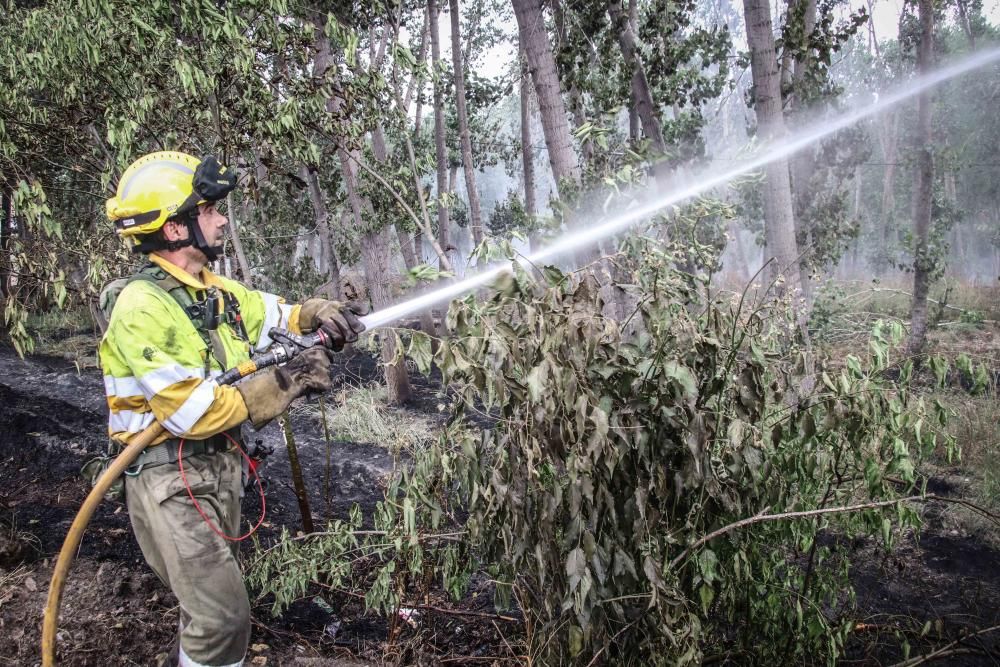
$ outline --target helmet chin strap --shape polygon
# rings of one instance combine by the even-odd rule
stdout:
[[[188,242],[184,245],[191,245],[204,254],[209,262],[215,261],[224,254],[224,245],[209,246],[197,222],[197,209],[194,215],[187,216],[186,222],[189,233],[189,237]]]
[[[188,231],[188,238],[171,241],[167,241],[150,237],[145,238],[132,248],[134,252],[147,254],[157,250],[167,250],[172,251],[191,246],[203,253],[209,262],[218,260],[224,253],[224,245],[209,246],[198,223],[198,210],[196,209],[173,219],[184,223]]]

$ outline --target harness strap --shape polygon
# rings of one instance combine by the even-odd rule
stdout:
[[[234,295],[214,287],[204,290],[199,290],[197,301],[181,282],[157,265],[149,263],[128,279],[130,283],[136,280],[142,280],[155,285],[173,298],[189,318],[213,357],[217,360],[222,370],[229,367],[228,360],[222,340],[218,332],[218,325],[224,322],[230,325],[239,338],[249,344],[249,337],[240,312],[239,302]],[[210,360],[206,356],[205,363],[206,378],[210,367]]]

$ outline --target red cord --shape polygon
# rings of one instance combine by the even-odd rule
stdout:
[[[180,438],[178,449],[178,463],[181,478],[185,488],[196,509],[202,518],[214,533],[226,540],[237,542],[245,540],[253,534],[262,524],[266,515],[266,502],[262,483],[255,467],[246,453],[236,440],[223,431],[224,436],[235,445],[242,455],[250,464],[250,468],[257,482],[261,497],[262,513],[256,525],[245,534],[239,537],[232,537],[225,534],[215,526],[200,506],[187,482],[183,464],[183,447],[185,440]]]

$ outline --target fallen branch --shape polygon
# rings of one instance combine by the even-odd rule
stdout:
[[[484,618],[494,620],[498,619],[509,622],[520,623],[521,619],[516,618],[500,614],[460,610],[437,607],[432,605],[409,603],[400,603],[399,608],[417,609],[437,612],[448,615]],[[351,597],[364,600],[366,597],[365,595],[322,584],[317,584],[332,592],[343,594]]]
[[[955,654],[955,649],[959,647],[964,643],[973,638],[995,631],[1000,630],[1000,625],[995,625],[960,638],[930,653],[912,658],[892,665],[892,667],[915,667],[941,657]]]
[[[954,503],[966,506],[989,518],[1000,526],[1000,516],[968,501],[931,494],[904,497],[892,500],[870,502],[853,505],[794,512],[787,512],[775,514],[765,514],[767,507],[756,515],[738,521],[718,529],[698,539],[671,561],[671,569],[675,568],[698,548],[711,540],[738,529],[754,524],[775,521],[805,518],[827,514],[848,513],[890,506],[905,502],[921,502],[934,501]]]
[[[892,293],[906,296],[912,298],[912,294],[903,290],[895,288],[880,288],[877,287],[852,294],[847,298],[851,298],[870,293]],[[961,313],[969,312],[968,310],[939,301],[928,297],[927,301],[947,309],[954,310]]]

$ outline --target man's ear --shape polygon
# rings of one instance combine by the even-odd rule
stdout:
[[[178,223],[172,220],[168,220],[164,225],[164,238],[168,241],[177,241],[186,238],[186,226]]]

